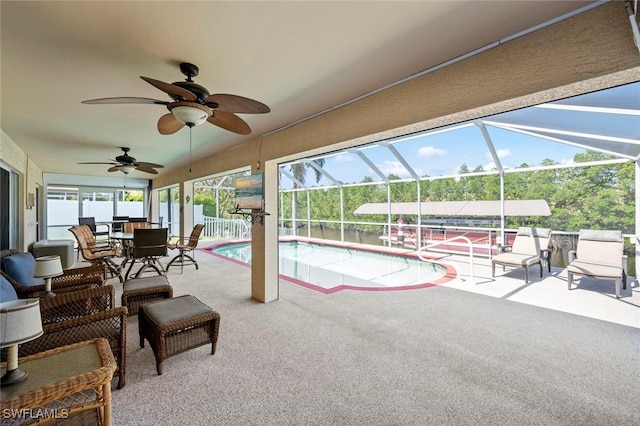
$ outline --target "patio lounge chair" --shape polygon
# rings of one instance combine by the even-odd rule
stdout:
[[[623,252],[624,246],[622,232],[615,230],[584,230],[580,230],[576,251],[569,252],[569,263],[566,268],[568,277],[568,289],[571,290],[574,277],[576,275],[615,280],[615,297],[620,298],[621,287],[626,288],[626,257]]]
[[[505,266],[516,267],[523,267],[525,270],[525,283],[529,283],[529,268],[533,265],[538,264],[540,268],[540,276],[542,279],[543,273],[542,260],[548,257],[548,246],[551,234],[551,230],[546,228],[540,228],[520,227],[512,246],[507,251],[492,258],[492,277],[495,277],[495,268],[496,264],[502,265],[504,270]],[[548,261],[548,269],[550,273],[550,264]]]

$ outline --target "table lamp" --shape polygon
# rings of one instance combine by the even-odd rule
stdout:
[[[45,291],[42,297],[52,297],[56,295],[51,290],[51,281],[52,277],[63,275],[63,271],[61,263],[60,256],[56,255],[49,256],[45,256],[36,258],[34,273],[35,278],[45,278]]]
[[[27,373],[18,368],[18,345],[32,340],[37,338],[43,334],[39,302],[39,299],[20,299],[11,301],[0,303],[0,348],[7,348],[7,355],[6,372],[1,379],[0,386],[3,387],[19,383],[23,381],[27,378]]]

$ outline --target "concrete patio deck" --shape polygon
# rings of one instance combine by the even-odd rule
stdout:
[[[542,279],[539,275],[539,269],[535,266],[530,269],[530,283],[524,284],[524,268],[507,268],[504,272],[500,266],[496,266],[496,276],[491,278],[491,263],[489,259],[475,257],[473,270],[474,276],[472,280],[468,256],[434,254],[438,261],[452,265],[458,272],[458,277],[442,286],[526,304],[629,326],[640,329],[640,287],[636,277],[627,277],[627,288],[622,290],[620,300],[615,297],[613,281],[583,277],[573,283],[572,290],[567,289],[567,274],[564,268],[551,268],[551,275],[544,269]]]

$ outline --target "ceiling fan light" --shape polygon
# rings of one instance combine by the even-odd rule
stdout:
[[[119,166],[120,171],[124,173],[124,174],[128,174],[132,171],[135,170],[136,167],[132,165],[123,165]]]
[[[201,124],[208,119],[209,115],[207,112],[202,110],[198,108],[187,106],[177,106],[171,109],[171,111],[176,118],[178,120],[184,124],[189,125],[196,126]]]

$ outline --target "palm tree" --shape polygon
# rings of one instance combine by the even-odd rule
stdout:
[[[306,180],[306,175],[309,168],[314,169],[316,183],[318,183],[322,176],[321,172],[317,169],[321,169],[325,163],[325,158],[310,160],[317,168],[313,167],[307,162],[300,162],[291,164],[290,169],[292,175],[295,179],[294,182],[294,189],[299,189],[300,187],[299,183],[304,184]],[[293,191],[292,196],[292,229],[293,235],[297,235],[297,191]]]

